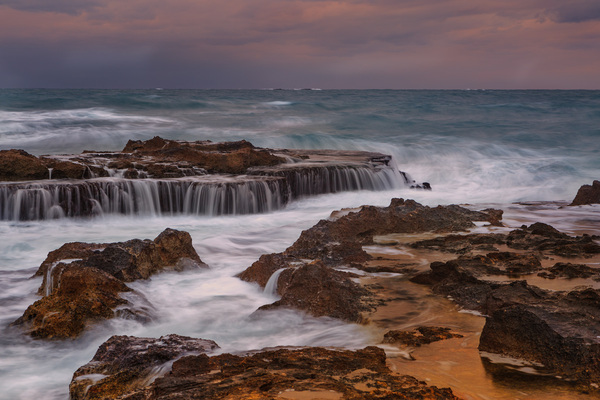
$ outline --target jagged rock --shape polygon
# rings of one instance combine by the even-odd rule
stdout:
[[[313,227],[302,232],[300,237],[285,253],[296,257],[314,259],[319,258],[325,261],[329,258],[337,259],[341,258],[332,249],[332,244],[350,243],[373,244],[373,236],[394,233],[409,233],[433,231],[438,232],[448,232],[465,230],[474,226],[473,221],[496,221],[497,214],[492,215],[487,212],[476,212],[454,205],[431,208],[420,204],[412,200],[392,199],[390,206],[384,207],[363,206],[359,212],[351,212],[334,220],[323,220]],[[351,256],[358,257],[356,250]]]
[[[494,245],[501,245],[506,243],[506,235],[502,234],[472,234],[468,235],[447,235],[411,243],[410,246],[414,248],[424,248],[432,250],[454,253],[461,254],[465,254],[474,250],[493,251],[497,251]]]
[[[371,295],[370,291],[349,279],[352,275],[326,267],[322,262],[317,261],[309,264],[294,268],[289,268],[282,272],[279,278],[277,290],[281,297],[277,302],[260,307],[259,310],[267,310],[282,307],[291,307],[305,311],[317,317],[326,316],[340,319],[351,322],[365,322],[361,313],[374,310],[369,300]]]
[[[584,264],[561,263],[557,263],[547,270],[539,273],[537,275],[549,279],[562,278],[572,279],[577,278],[582,278],[599,277],[600,273],[600,269],[590,267]]]
[[[124,153],[132,153],[136,158],[149,157],[163,162],[180,163],[186,163],[190,166],[202,168],[213,173],[223,173],[240,174],[245,173],[248,168],[256,166],[270,166],[282,163],[283,159],[264,150],[255,148],[252,144],[244,140],[238,142],[218,143],[213,143],[209,141],[188,142],[169,140],[156,137],[146,141],[129,141],[123,150]],[[164,165],[159,174],[165,177],[165,168],[169,167]],[[150,163],[147,168],[154,168],[156,163]],[[168,172],[178,173],[173,170]]]
[[[41,157],[40,159],[47,169],[52,169],[51,174],[51,179],[88,179],[96,177],[104,177],[108,176],[108,172],[104,168],[93,165],[88,165],[84,163],[79,163],[54,159],[49,157]],[[48,171],[48,175],[46,178],[50,177],[50,171]]]
[[[457,399],[450,390],[429,386],[411,377],[393,374],[388,368],[384,351],[375,346],[355,351],[339,351],[320,348],[278,349],[255,352],[245,356],[225,354],[210,357],[205,354],[185,356],[178,359],[173,363],[171,371],[142,387],[115,385],[119,390],[107,388],[106,393],[111,396],[129,400],[170,399],[258,399],[291,398],[366,399]],[[110,379],[98,376],[99,381],[83,396],[73,395],[73,389],[78,377],[73,380],[71,395],[73,400],[91,400],[109,397],[96,392],[96,388],[102,389],[104,381]],[[82,388],[81,384],[74,388]]]
[[[588,289],[580,291],[562,292],[547,291],[527,284],[524,280],[510,283],[491,282],[478,278],[483,275],[463,260],[459,259],[444,263],[438,262],[432,263],[430,272],[417,275],[410,281],[432,285],[433,292],[449,297],[458,304],[467,309],[478,311],[487,316],[485,325],[480,340],[480,350],[543,364],[546,372],[561,376],[588,384],[598,384],[600,380],[600,299],[598,290]]]
[[[192,240],[189,233],[167,228],[153,240],[133,239],[125,242],[98,244],[91,244],[78,242],[68,243],[50,253],[38,270],[35,275],[45,277],[39,292],[42,295],[47,283],[48,269],[59,260],[72,259],[81,259],[80,265],[84,267],[94,267],[104,271],[124,282],[129,282],[139,279],[147,279],[153,274],[168,269],[178,271],[192,268],[207,268],[206,264],[202,262],[192,245]],[[58,285],[58,278],[53,281]]]
[[[551,226],[540,222],[533,224],[528,227],[524,225],[519,229],[514,230],[509,233],[507,237],[507,245],[512,248],[519,249],[545,251],[549,251],[550,253],[566,257],[584,257],[596,254],[600,254],[600,246],[593,241],[600,239],[600,237],[594,236],[585,235],[574,237],[560,232]]]
[[[37,293],[44,297],[28,307],[23,316],[16,320],[12,325],[23,326],[34,337],[50,339],[76,337],[84,330],[86,326],[99,320],[112,318],[116,316],[125,316],[146,321],[150,319],[147,307],[141,307],[121,297],[120,293],[132,291],[124,283],[139,279],[147,279],[152,275],[165,270],[181,271],[185,269],[207,267],[201,260],[192,245],[190,233],[167,228],[152,241],[135,239],[125,242],[102,244],[91,244],[78,242],[68,243],[49,253],[35,275],[43,275],[43,281]]]
[[[510,303],[497,309],[487,318],[480,340],[479,350],[511,357],[524,359],[542,364],[545,370],[585,384],[600,384],[600,342],[599,338],[600,328],[600,297],[597,290],[588,289],[583,291],[576,291],[527,303]]]
[[[87,364],[79,368],[74,374],[69,388],[71,400],[116,398],[146,387],[156,377],[164,374],[169,368],[171,363],[183,356],[207,353],[219,348],[215,341],[187,337],[171,334],[158,339],[127,336],[113,336],[100,346],[92,360]]]
[[[264,254],[248,268],[238,275],[239,278],[245,281],[258,283],[261,287],[265,287],[271,276],[278,270],[282,268],[287,268],[298,265],[298,261],[294,258],[286,256],[281,253],[274,253],[270,254]]]
[[[462,338],[463,336],[459,334],[451,333],[451,328],[437,327],[427,327],[424,326],[415,328],[413,331],[405,331],[391,330],[384,334],[383,343],[415,347],[418,347],[438,341],[454,338]]]
[[[128,305],[128,301],[120,297],[119,293],[131,291],[124,283],[105,272],[91,267],[83,268],[76,263],[67,264],[59,263],[54,269],[60,276],[60,284],[56,285],[53,291],[27,308],[22,317],[13,322],[13,326],[22,326],[33,338],[58,339],[73,338],[81,334],[87,325],[100,320],[113,318],[117,307]]]
[[[592,185],[582,185],[578,191],[574,199],[570,205],[573,206],[577,205],[596,204],[600,203],[600,181],[594,179]]]
[[[22,150],[10,149],[12,150],[0,150],[0,181],[7,181],[36,180],[43,179],[48,179],[49,175],[48,168],[36,157]]]
[[[261,307],[261,309],[269,309],[282,306],[298,308],[317,316],[330,316],[348,321],[359,322],[364,320],[362,312],[375,310],[376,305],[368,291],[349,279],[349,275],[327,269],[351,266],[363,269],[370,269],[363,264],[372,258],[362,249],[363,245],[373,243],[373,236],[391,233],[409,233],[429,231],[443,231],[464,230],[474,226],[472,221],[489,220],[495,221],[501,213],[476,212],[457,206],[451,206],[431,208],[419,204],[411,200],[393,199],[389,207],[364,206],[354,213],[351,209],[337,215],[335,220],[322,220],[310,229],[303,231],[299,239],[282,253],[265,255],[238,276],[245,281],[255,282],[264,287],[275,271],[286,268],[278,278],[278,293],[282,296],[281,300],[273,304]],[[312,264],[305,265],[312,260],[319,261]]]

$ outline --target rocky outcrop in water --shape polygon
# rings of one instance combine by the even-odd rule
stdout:
[[[134,169],[139,164],[143,169],[154,168],[151,175],[155,177],[173,177],[176,172],[173,166],[182,169],[188,168],[192,170],[200,168],[210,173],[219,173],[242,174],[246,172],[248,168],[258,166],[270,166],[282,163],[284,160],[266,150],[255,148],[251,143],[244,140],[236,142],[214,143],[207,141],[188,142],[169,140],[156,137],[146,141],[129,141],[122,152],[132,155],[128,159]],[[156,161],[168,166],[165,168],[157,167]]]
[[[462,257],[445,263],[435,262],[430,265],[431,271],[420,274],[411,279],[413,282],[431,285],[433,292],[450,298],[465,309],[478,311],[486,316],[486,323],[481,336],[479,350],[527,360],[542,367],[544,373],[550,373],[587,384],[598,384],[600,380],[600,339],[600,291],[589,289],[567,292],[547,291],[520,281],[509,283],[486,280],[486,276],[499,273],[488,261],[490,257]],[[510,265],[512,259],[504,259],[505,265]]]
[[[385,352],[375,346],[355,351],[347,351],[318,348],[273,349],[254,352],[244,355],[223,354],[215,356],[203,354],[217,347],[214,342],[190,339],[172,335],[155,340],[124,337],[114,337],[101,346],[93,360],[76,372],[70,387],[72,400],[91,400],[109,398],[116,398],[132,400],[167,399],[275,399],[323,398],[328,399],[457,399],[450,390],[429,386],[409,376],[396,375],[387,368]],[[185,352],[196,354],[183,356]],[[165,367],[172,362],[172,368]]]
[[[557,230],[550,225],[538,222],[528,226],[523,225],[507,234],[482,234],[460,235],[449,235],[416,242],[410,245],[414,248],[422,248],[460,254],[466,254],[476,251],[497,251],[496,245],[505,245],[512,249],[543,252],[564,257],[589,257],[596,254],[600,254],[600,246],[597,242],[600,237],[587,235],[577,236],[570,236]]]
[[[163,375],[170,369],[173,362],[184,356],[203,354],[213,352],[218,346],[214,341],[187,337],[171,334],[158,339],[127,336],[113,336],[100,346],[93,358],[89,363],[80,367],[74,374],[69,388],[71,400],[116,398],[123,395],[129,395],[149,385],[156,378]]]
[[[456,338],[462,338],[462,335],[450,332],[451,328],[437,327],[431,327],[421,326],[423,327],[418,327],[411,331],[406,331],[392,330],[387,332],[384,336],[383,343],[392,344],[403,346],[419,347],[425,345],[438,341]]]
[[[5,181],[12,181],[29,180],[44,179],[48,178],[48,169],[41,162],[38,158],[22,150],[11,150],[0,150],[0,180]]]
[[[357,323],[365,322],[363,312],[374,311],[375,305],[370,297],[373,293],[351,280],[354,275],[329,268],[318,260],[309,264],[286,269],[280,275],[277,285],[277,293],[281,294],[281,299],[271,304],[260,307],[259,310],[267,310],[285,307],[300,309],[314,316],[326,316]]]
[[[0,151],[0,181],[23,181],[53,179],[84,179],[91,178],[95,176],[108,176],[108,172],[98,166],[46,157],[37,157],[22,150],[17,150],[13,149]]]
[[[352,267],[366,269],[365,263],[373,258],[362,249],[362,245],[373,244],[373,236],[394,233],[409,233],[433,231],[448,232],[467,229],[475,226],[472,221],[487,221],[494,224],[499,224],[502,213],[497,210],[489,210],[482,212],[472,211],[455,205],[432,208],[417,203],[411,200],[393,199],[388,207],[363,206],[358,210],[338,213],[336,218],[321,221],[311,228],[302,232],[299,239],[282,253],[265,255],[238,276],[244,281],[255,282],[264,287],[276,271],[280,271],[276,278],[277,294],[282,296],[281,300],[261,308],[293,307],[310,313],[316,316],[328,316],[354,322],[366,321],[365,313],[374,310],[379,303],[373,299],[372,292],[352,281],[353,276],[333,269]]]
[[[260,213],[278,210],[297,198],[320,194],[359,190],[384,190],[403,186],[402,179],[397,171],[389,165],[391,157],[379,153],[330,150],[270,150],[257,148],[247,141],[216,143],[208,141],[185,142],[155,138],[145,141],[130,141],[122,152],[87,151],[78,155],[59,155],[36,157],[19,150],[12,150],[0,154],[0,180],[12,182],[0,182],[0,220],[33,220],[108,214],[128,214],[157,215],[166,214],[215,215]]]
[[[188,233],[167,228],[153,240],[143,240],[135,239],[125,242],[102,244],[76,243],[68,243],[50,253],[35,274],[44,278],[38,293],[44,297],[28,307],[23,316],[16,320],[12,325],[24,327],[32,337],[54,339],[76,337],[91,323],[117,316],[148,321],[151,317],[151,308],[146,304],[136,304],[126,298],[125,293],[133,291],[123,283],[148,278],[154,274],[167,270],[181,271],[185,269],[194,269],[208,267],[201,260],[192,245],[191,237]],[[143,300],[143,296],[133,292],[128,299]]]
[[[596,204],[600,203],[600,181],[594,179],[592,185],[582,185],[578,191],[574,199],[570,205],[573,206],[577,205]]]

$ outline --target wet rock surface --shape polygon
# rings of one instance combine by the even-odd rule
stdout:
[[[565,257],[583,257],[600,254],[600,246],[596,241],[600,240],[600,237],[587,235],[577,236],[570,236],[557,230],[550,225],[538,222],[528,226],[524,225],[506,234],[495,233],[491,234],[449,235],[415,242],[410,245],[414,248],[422,248],[460,254],[467,254],[473,251],[497,251],[496,246],[505,245],[512,249],[544,252]]]
[[[411,200],[393,199],[389,207],[364,206],[357,210],[337,213],[335,219],[322,220],[310,229],[303,231],[298,240],[282,253],[265,255],[238,276],[243,280],[264,286],[276,271],[284,268],[277,280],[277,293],[283,298],[274,303],[260,308],[264,310],[279,307],[291,307],[305,311],[316,316],[328,316],[354,322],[362,322],[367,320],[363,313],[375,310],[378,304],[371,291],[350,280],[355,276],[334,269],[353,267],[365,270],[372,270],[365,263],[373,258],[363,250],[362,245],[373,244],[373,236],[392,233],[439,232],[450,232],[474,227],[473,221],[487,221],[498,225],[502,213],[497,210],[482,212],[472,211],[455,205],[431,208]]]
[[[509,247],[516,249],[547,251],[552,254],[568,257],[576,257],[587,256],[595,254],[600,254],[600,245],[594,241],[600,239],[600,237],[596,236],[585,235],[573,237],[559,231],[549,225],[537,222],[529,226],[523,226],[519,229],[514,230],[509,233],[506,240]]]
[[[582,185],[578,191],[574,199],[570,205],[572,206],[579,205],[596,204],[600,203],[600,181],[594,179],[592,185]]]
[[[385,352],[379,348],[371,347],[355,351],[347,351],[318,348],[275,349],[258,351],[245,355],[223,354],[211,357],[205,354],[183,356],[175,360],[170,371],[163,370],[161,376],[149,383],[147,371],[153,366],[160,366],[173,359],[170,354],[163,356],[160,351],[147,352],[140,357],[133,352],[132,362],[110,361],[111,357],[119,359],[114,342],[118,344],[124,337],[113,337],[101,347],[91,363],[76,371],[71,387],[72,399],[96,399],[107,398],[106,394],[124,399],[239,399],[317,398],[340,399],[457,399],[450,390],[429,386],[409,376],[396,375],[387,368]],[[134,386],[119,380],[120,376],[134,375],[138,378]],[[86,392],[86,376],[96,380]],[[146,385],[138,384],[146,379]],[[124,339],[135,342],[135,338]],[[125,348],[126,355],[132,353]],[[106,348],[115,349],[109,352]]]
[[[108,174],[103,168],[93,165],[87,165],[84,163],[68,161],[46,157],[37,157],[22,150],[13,149],[0,151],[0,181],[21,181],[55,179],[85,179],[97,176],[108,176]]]
[[[127,336],[113,336],[101,345],[91,361],[77,370],[74,374],[70,387],[70,396],[72,400],[116,398],[123,395],[127,395],[149,385],[153,379],[166,373],[176,359],[193,354],[210,353],[219,347],[214,341],[187,337],[171,334],[158,339]]]
[[[282,307],[288,307],[303,310],[317,317],[326,316],[357,323],[365,322],[362,313],[374,310],[376,306],[371,298],[372,293],[368,290],[350,279],[352,275],[329,268],[318,260],[309,264],[293,268],[289,268],[282,272],[278,281],[277,292],[281,295],[281,299],[271,304],[260,307],[259,310],[267,310]]]
[[[590,289],[561,292],[545,290],[529,285],[524,281],[516,281],[509,283],[485,280],[485,275],[490,273],[489,266],[481,257],[463,257],[446,263],[438,262],[430,264],[431,271],[420,274],[411,279],[415,283],[431,285],[433,292],[450,298],[465,309],[478,311],[487,317],[481,336],[479,350],[525,360],[543,365],[544,373],[550,373],[587,384],[597,384],[600,380],[600,365],[598,356],[600,324],[600,296],[598,290]]]
[[[283,159],[265,150],[255,148],[251,143],[244,140],[236,142],[214,143],[207,141],[188,142],[169,140],[156,137],[146,141],[129,141],[122,152],[132,155],[128,160],[135,167],[139,164],[154,177],[176,177],[180,169],[184,171],[186,167],[192,170],[200,168],[210,173],[223,173],[240,174],[245,173],[248,168],[256,166],[270,166],[282,163]],[[162,168],[154,162],[168,163]],[[147,163],[147,159],[153,159],[154,163]],[[185,176],[185,172],[181,171],[181,176]]]
[[[582,278],[589,278],[593,277],[595,281],[600,279],[600,269],[591,267],[587,265],[583,264],[564,263],[560,262],[555,264],[550,268],[538,274],[539,276],[550,279],[563,278],[569,279]]]
[[[406,331],[392,330],[387,332],[384,336],[383,343],[393,344],[395,345],[417,347],[438,341],[463,337],[462,335],[450,332],[451,328],[439,327],[434,327],[425,326],[421,327],[418,327],[411,331]]]
[[[146,278],[165,270],[178,271],[208,267],[201,260],[192,245],[189,233],[168,228],[152,240],[143,240],[135,239],[125,242],[102,244],[94,244],[75,242],[66,244],[50,253],[35,274],[44,278],[38,293],[44,297],[28,307],[23,316],[16,320],[12,325],[24,327],[32,337],[52,339],[73,338],[82,333],[86,326],[100,320],[121,316],[146,321],[150,319],[151,311],[147,305],[137,305],[123,298],[122,294],[132,290],[123,283]],[[138,298],[143,299],[142,295],[136,294]]]

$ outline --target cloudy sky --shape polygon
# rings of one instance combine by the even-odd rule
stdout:
[[[256,88],[279,87],[363,88],[563,88],[600,89],[600,0],[212,0],[0,0],[0,87],[197,88]]]

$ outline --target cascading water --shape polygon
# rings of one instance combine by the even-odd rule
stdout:
[[[264,288],[264,293],[273,296],[277,296],[277,294],[278,280],[281,274],[286,268],[281,268],[274,272],[269,279],[266,284]]]
[[[318,167],[283,168],[274,172],[254,171],[248,176],[207,176],[159,180],[155,179],[133,179],[99,178],[82,181],[39,181],[27,183],[14,183],[0,184],[0,220],[37,220],[110,214],[154,216],[183,214],[190,215],[239,215],[271,212],[282,208],[290,201],[304,196],[358,190],[389,190],[402,184],[397,172],[390,168],[381,168],[330,165]]]

